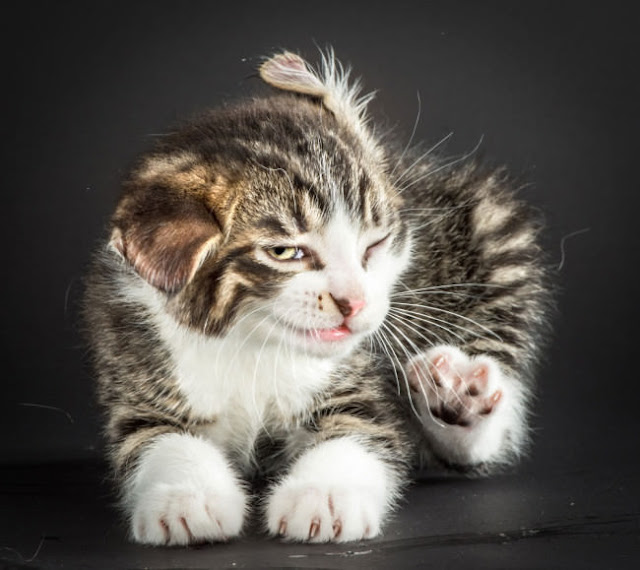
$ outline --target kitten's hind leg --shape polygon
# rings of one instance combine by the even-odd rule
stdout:
[[[429,453],[446,465],[464,470],[488,467],[507,462],[520,452],[526,436],[525,429],[524,407],[526,395],[521,386],[506,375],[496,360],[486,355],[470,357],[458,348],[447,345],[440,345],[414,357],[407,365],[407,372],[413,403],[420,416],[429,445]]]

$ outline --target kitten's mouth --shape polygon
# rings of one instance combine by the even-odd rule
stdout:
[[[354,333],[344,324],[337,327],[325,329],[311,329],[304,331],[305,336],[314,340],[325,342],[333,342],[342,340],[349,337]]]

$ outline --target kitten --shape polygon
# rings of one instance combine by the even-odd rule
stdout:
[[[365,97],[330,53],[318,73],[297,55],[282,53],[264,62],[260,77],[279,90],[273,94],[210,112],[167,135],[133,167],[112,220],[110,240],[97,256],[86,286],[85,315],[106,423],[109,456],[134,541],[151,544],[182,544],[227,540],[240,534],[250,509],[250,478],[270,480],[262,511],[268,533],[290,540],[340,542],[375,537],[406,486],[411,468],[420,464],[480,473],[510,462],[524,449],[531,374],[544,328],[547,298],[536,224],[527,207],[516,200],[503,172],[487,171],[470,161],[456,166],[393,148],[369,128]]]

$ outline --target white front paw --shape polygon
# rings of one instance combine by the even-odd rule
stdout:
[[[132,517],[131,526],[133,537],[137,542],[158,545],[184,545],[227,540],[240,534],[246,502],[243,494],[237,488],[230,494],[221,494],[214,488],[201,488],[193,485],[167,484],[160,483],[140,494],[135,506]]]
[[[289,540],[320,542],[345,542],[374,537],[380,533],[384,516],[389,507],[393,493],[393,486],[384,463],[357,442],[347,439],[339,439],[323,443],[305,453],[292,468],[291,472],[273,491],[269,499],[266,513],[269,532]]]
[[[160,438],[142,456],[140,466],[129,484],[127,495],[131,517],[131,534],[137,542],[156,545],[182,545],[225,540],[238,535],[241,531],[247,502],[245,493],[223,456],[217,449],[206,442],[188,435],[171,434]]]
[[[284,483],[277,488],[270,499],[267,516],[270,533],[291,540],[322,542],[334,541],[344,542],[374,537],[379,534],[382,517],[381,509],[377,507],[375,493],[370,493],[367,489],[346,486],[334,487],[318,482],[291,481]]]

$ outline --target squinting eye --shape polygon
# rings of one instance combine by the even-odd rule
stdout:
[[[371,244],[366,250],[363,259],[363,265],[367,265],[366,264],[368,260],[376,249],[387,241],[391,234],[387,234],[386,236],[379,240]]]
[[[367,248],[367,252],[371,252],[372,251],[377,247],[383,244],[390,236],[390,234],[387,234],[386,236],[379,240],[373,243]]]
[[[303,249],[296,247],[289,247],[279,246],[277,247],[273,247],[266,250],[269,255],[273,258],[279,261],[285,261],[296,260],[301,259],[304,255]]]

